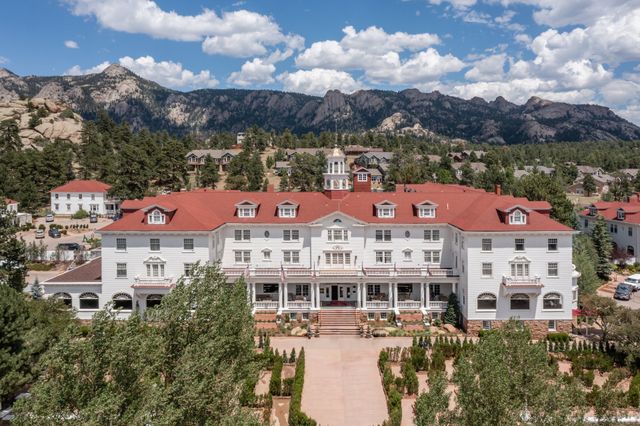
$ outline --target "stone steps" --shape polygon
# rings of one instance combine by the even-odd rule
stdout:
[[[319,331],[320,335],[360,335],[358,316],[358,313],[354,310],[327,310],[319,312]]]

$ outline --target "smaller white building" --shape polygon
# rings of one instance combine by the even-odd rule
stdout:
[[[105,183],[95,180],[73,180],[50,191],[51,200],[50,205],[51,211],[57,215],[72,215],[80,210],[83,210],[100,215],[112,215],[116,213],[119,205],[118,201],[109,197],[108,192],[111,186]]]

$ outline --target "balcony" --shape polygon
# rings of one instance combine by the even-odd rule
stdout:
[[[309,268],[289,268],[285,269],[285,276],[290,277],[310,277],[314,275],[314,271]]]
[[[539,276],[530,277],[502,276],[502,284],[507,294],[511,294],[520,292],[523,293],[540,293],[542,287],[544,287]]]
[[[448,301],[430,301],[428,305],[429,309],[429,310],[436,311],[446,311],[448,305]]]
[[[393,274],[393,269],[391,268],[365,268],[364,270],[364,274],[369,277],[389,277]]]
[[[371,309],[388,309],[390,305],[388,301],[378,301],[380,300],[375,301],[371,300],[373,301],[366,301],[366,308]]]
[[[256,277],[279,277],[281,274],[281,270],[277,268],[257,268],[253,270],[253,274],[252,275]]]
[[[256,310],[277,310],[278,308],[278,301],[273,301],[270,300],[266,301],[255,301],[253,305]]]
[[[311,301],[288,301],[287,304],[286,308],[289,309],[309,309],[313,306]]]
[[[402,301],[398,301],[398,309],[412,309],[417,310],[421,308],[421,301],[417,300],[406,300]]]
[[[321,277],[356,277],[360,275],[360,270],[356,269],[321,269],[317,271],[317,275]]]
[[[156,277],[136,276],[132,285],[133,288],[171,288],[175,286],[175,283],[173,277]]]

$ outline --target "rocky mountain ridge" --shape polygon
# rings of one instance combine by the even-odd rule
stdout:
[[[79,76],[21,77],[5,69],[0,69],[0,102],[20,98],[46,98],[67,104],[86,119],[94,118],[103,108],[115,119],[129,122],[133,128],[163,129],[175,133],[193,132],[204,136],[219,131],[242,131],[253,125],[278,131],[288,128],[297,133],[333,130],[337,124],[341,131],[359,132],[371,130],[385,132],[408,132],[419,135],[433,135],[499,144],[530,143],[551,141],[628,140],[640,139],[640,128],[618,116],[608,108],[596,105],[576,105],[549,101],[533,97],[523,105],[514,104],[501,97],[489,102],[479,98],[465,100],[437,92],[423,93],[416,89],[409,89],[398,92],[377,90],[361,90],[349,95],[333,90],[321,97],[270,90],[206,89],[183,92],[169,89],[145,79],[118,65],[111,65],[101,73]]]

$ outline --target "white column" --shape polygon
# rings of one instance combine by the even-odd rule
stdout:
[[[356,306],[357,308],[361,308],[361,283],[358,282],[356,286]]]
[[[284,285],[281,281],[279,284],[278,293],[279,301],[278,299],[279,310],[280,310],[284,307],[283,300],[283,287]]]
[[[430,305],[430,285],[429,283],[425,283],[426,291],[426,308],[428,309]]]
[[[420,297],[421,307],[424,307],[425,305],[425,298],[424,283],[420,283]]]
[[[286,283],[283,283],[284,293],[284,301],[283,305],[285,309],[288,307],[288,283],[284,282]]]
[[[393,282],[395,283],[391,283],[391,294],[393,295],[392,300],[392,306],[394,309],[398,307],[398,302],[397,297],[398,299],[397,287],[397,283]]]
[[[316,283],[316,292],[317,308],[320,309],[321,307],[320,287],[320,283]]]
[[[251,300],[254,305],[256,302],[256,286],[255,282],[252,282],[250,286],[251,296]]]
[[[453,293],[457,294],[457,283],[452,283],[452,287]]]

